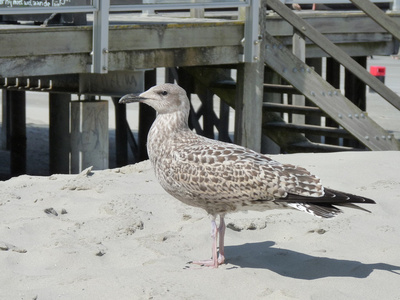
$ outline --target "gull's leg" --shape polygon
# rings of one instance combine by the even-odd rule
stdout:
[[[219,260],[217,250],[217,245],[218,233],[220,230],[221,226],[220,224],[220,228],[217,228],[216,222],[215,219],[217,219],[213,216],[211,223],[211,228],[212,248],[212,258],[211,260],[207,260],[193,261],[192,263],[204,266],[208,266],[210,267],[217,268],[219,264]],[[224,232],[225,230],[225,222],[224,224]]]
[[[223,264],[225,260],[224,251],[224,238],[226,226],[224,220],[224,215],[220,215],[220,222],[218,230],[219,234],[219,249],[218,264]]]

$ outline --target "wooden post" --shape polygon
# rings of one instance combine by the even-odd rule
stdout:
[[[339,89],[340,89],[340,64],[334,59],[330,57],[328,57],[326,63],[326,81],[330,83],[334,88]],[[339,139],[335,137],[325,137],[325,144],[339,145]],[[338,124],[332,118],[328,117],[326,117],[326,126],[331,127],[338,127]]]
[[[51,174],[59,173],[60,174],[68,174],[70,170],[69,165],[70,143],[70,133],[69,129],[70,119],[70,108],[71,96],[70,94],[50,93],[49,96],[49,151],[49,165]]]
[[[306,59],[306,64],[314,69],[314,71],[320,75],[322,74],[322,58],[310,58]],[[314,116],[310,115],[312,116],[305,116],[305,123],[307,124],[321,126],[321,117],[319,116]],[[306,138],[312,142],[321,143],[321,137],[320,135],[310,134],[305,134]],[[314,103],[307,99],[305,101],[305,105],[308,106],[317,107]]]
[[[6,97],[10,99],[8,103],[10,107],[10,168],[11,176],[16,176],[21,175],[26,173],[26,150],[27,146],[26,137],[26,106],[25,108],[26,101],[25,92],[21,91],[7,91],[7,96]]]
[[[345,96],[359,108],[363,111],[366,111],[366,84],[351,72],[347,69],[345,69]],[[344,139],[344,145],[354,147],[362,147],[361,143],[356,140],[352,140]],[[366,68],[367,61],[367,57],[353,57],[354,60],[359,63],[362,67]]]
[[[126,105],[119,104],[120,97],[111,97],[114,104],[115,112],[115,125],[116,127],[115,132],[116,166],[120,167],[124,166],[128,164],[128,130],[126,115]]]
[[[292,51],[294,55],[298,57],[300,60],[304,62],[305,60],[306,55],[305,50],[306,52],[305,41],[304,36],[300,34],[297,32],[295,32],[292,39],[293,43],[293,47]],[[301,106],[305,106],[305,97],[302,95],[295,94],[291,96],[293,100],[293,105]],[[292,117],[292,123],[299,125],[301,125],[305,124],[305,115],[293,114]]]
[[[155,120],[156,114],[155,110],[146,104],[140,103],[139,106],[139,126],[138,130],[139,150],[138,156],[140,161],[148,159],[147,148],[146,146],[147,142],[147,136],[153,122]],[[145,72],[144,77],[144,89],[147,90],[153,86],[157,83],[156,73],[156,69]]]
[[[9,150],[10,120],[10,106],[9,104],[10,100],[8,96],[7,98],[7,91],[6,89],[2,89],[2,128],[1,126],[0,148],[3,150]]]
[[[98,170],[107,169],[109,166],[109,143],[108,120],[108,101],[73,101],[71,104],[71,173],[78,173],[88,167],[93,166],[93,169]]]
[[[277,154],[281,153],[280,152],[280,147],[271,139],[267,136],[263,134],[262,141],[262,153]],[[267,66],[265,67],[264,76],[264,82],[267,83],[274,84],[272,83],[279,84],[281,83],[281,77],[269,67]],[[265,92],[267,93],[264,93],[264,101],[271,103],[282,103],[282,94]]]
[[[238,65],[237,80],[235,119],[235,143],[239,144],[259,152],[261,149],[262,121],[263,86],[264,65],[262,61],[254,63],[243,63]]]

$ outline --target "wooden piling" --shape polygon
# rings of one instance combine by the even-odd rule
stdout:
[[[71,104],[71,173],[78,173],[88,167],[93,166],[93,169],[98,170],[107,169],[109,166],[109,143],[108,120],[108,101],[73,101]]]
[[[26,134],[26,101],[25,92],[21,91],[7,91],[6,96],[9,100],[8,104],[10,105],[10,170],[11,176],[16,176],[21,175],[26,173],[26,151],[27,147]]]
[[[69,124],[71,95],[62,93],[50,93],[49,98],[49,162],[50,174],[58,173],[63,174],[68,174],[70,170],[69,162],[70,146],[70,139]]]

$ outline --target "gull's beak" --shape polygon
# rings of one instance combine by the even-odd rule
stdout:
[[[119,104],[123,104],[135,102],[140,102],[147,99],[147,98],[141,96],[137,94],[128,94],[124,96],[119,100]]]

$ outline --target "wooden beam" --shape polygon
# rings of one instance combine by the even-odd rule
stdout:
[[[267,4],[283,18],[289,22],[293,26],[320,47],[328,54],[334,58],[362,80],[396,108],[400,110],[400,98],[397,94],[387,87],[375,77],[371,75],[368,71],[357,63],[347,54],[340,48],[327,39],[327,38],[316,29],[303,20],[296,14],[294,13],[282,3],[278,0],[267,0]]]
[[[373,3],[369,1],[363,0],[350,0],[351,2],[367,14],[367,15],[393,35],[396,39],[400,40],[400,24],[399,24],[394,21],[386,14]]]
[[[356,106],[343,96],[340,91],[334,88],[312,69],[292,54],[290,50],[283,45],[276,39],[267,33],[264,34],[266,42],[266,50],[264,58],[266,63],[301,92],[310,100],[328,114],[338,123],[368,148],[372,150],[400,150],[400,143],[394,137],[381,127]]]

